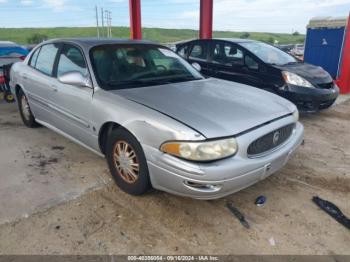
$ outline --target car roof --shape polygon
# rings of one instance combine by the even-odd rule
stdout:
[[[258,41],[250,39],[246,39],[234,38],[216,38],[212,40],[219,40],[226,41],[234,43],[241,43],[254,42],[258,42]]]
[[[235,43],[241,43],[256,42],[260,42],[255,40],[250,39],[232,38],[213,38],[211,39],[197,39],[186,41],[181,42],[176,45],[181,45],[197,41],[225,41]]]
[[[51,43],[68,42],[77,44],[83,47],[88,49],[96,46],[112,44],[141,44],[150,45],[150,44],[154,45],[158,45],[160,44],[151,41],[143,40],[132,40],[128,39],[112,38],[61,38],[59,39],[54,39],[43,42],[43,44],[46,43]]]

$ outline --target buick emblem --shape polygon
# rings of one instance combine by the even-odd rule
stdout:
[[[280,133],[281,132],[278,131],[274,132],[273,137],[273,142],[272,140],[274,146],[275,145],[278,143],[280,137]]]

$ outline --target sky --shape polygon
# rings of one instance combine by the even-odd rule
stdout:
[[[214,0],[214,30],[289,33],[296,31],[303,33],[310,18],[318,16],[348,16],[350,11],[350,0]],[[128,0],[0,0],[0,27],[54,27],[63,26],[67,27],[80,26],[96,26],[95,6],[99,7],[99,16],[101,7],[112,11],[112,26],[129,26]],[[199,0],[141,0],[142,10],[142,26],[147,27],[180,28],[198,29],[199,17]]]

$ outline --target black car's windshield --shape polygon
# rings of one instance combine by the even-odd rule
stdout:
[[[269,64],[282,65],[293,63],[297,63],[298,61],[292,56],[275,47],[265,43],[259,42],[243,42],[245,43],[240,43],[240,44],[258,57],[264,62]]]
[[[133,44],[129,45],[104,45],[93,48],[90,54],[94,69],[97,79],[102,88],[109,90],[138,87],[188,81],[203,79],[202,75],[198,72],[190,65],[176,54],[168,49],[153,45],[142,45]]]

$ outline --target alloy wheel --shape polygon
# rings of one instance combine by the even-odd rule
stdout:
[[[31,114],[29,105],[26,97],[23,95],[21,99],[21,106],[23,115],[26,120],[29,121],[30,119]]]
[[[140,166],[136,153],[132,147],[131,146],[131,145],[124,141],[119,141],[115,144],[114,149],[114,163],[119,175],[120,175],[123,180],[128,183],[131,184],[135,183],[139,177]]]

